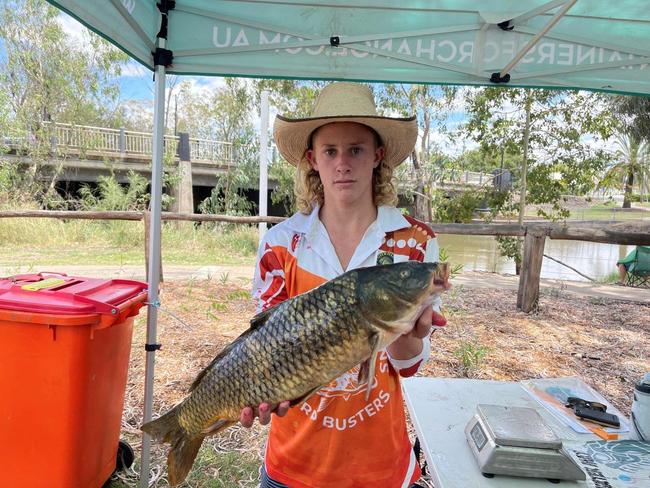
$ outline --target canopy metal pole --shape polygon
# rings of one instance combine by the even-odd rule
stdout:
[[[149,256],[148,271],[149,299],[147,315],[146,361],[143,423],[150,421],[152,416],[154,369],[157,333],[157,315],[159,303],[159,289],[161,254],[160,250],[161,234],[161,213],[163,162],[164,115],[165,99],[166,66],[158,63],[155,67],[154,116],[153,147],[151,182],[151,199],[150,203],[151,219],[149,242]],[[142,439],[141,467],[140,476],[140,488],[148,487],[150,464],[150,450],[151,440],[149,435],[143,432]],[[157,46],[165,49],[165,39],[159,37]]]
[[[260,139],[259,161],[260,165],[259,182],[259,217],[267,217],[268,181],[268,141],[269,107],[269,92],[265,90],[261,92],[260,129]],[[260,222],[258,225],[260,242],[267,230],[267,222]]]

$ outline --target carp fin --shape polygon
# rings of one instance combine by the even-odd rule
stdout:
[[[171,448],[168,455],[168,472],[170,485],[175,486],[181,483],[187,476],[194,462],[205,436],[201,435],[191,438],[178,422],[178,412],[176,406],[173,409],[157,419],[143,425],[140,429],[150,435],[155,439],[171,444]]]
[[[365,380],[367,384],[365,398],[366,402],[369,398],[374,380],[376,363],[380,348],[381,341],[380,340],[380,333],[374,333],[369,339],[369,343],[372,351],[370,357],[363,362],[360,367],[358,379],[358,383],[362,384]]]
[[[176,486],[182,482],[187,476],[192,466],[204,439],[204,435],[193,438],[186,437],[178,439],[173,443],[168,455],[168,471],[169,481],[171,486]]]
[[[285,302],[281,302],[265,310],[260,312],[253,316],[250,320],[250,330],[254,330],[260,327],[265,324],[268,318],[273,311]]]
[[[225,419],[220,419],[203,430],[202,433],[206,436],[210,436],[215,435],[221,431],[235,424],[237,422]]]
[[[253,330],[258,328],[265,323],[274,307],[268,309],[257,314],[250,319],[250,328]]]
[[[357,378],[357,382],[359,385],[363,384],[368,381],[369,371],[369,363],[370,359],[367,359],[361,363],[359,369],[358,375]]]

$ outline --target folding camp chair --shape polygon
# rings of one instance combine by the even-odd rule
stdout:
[[[650,286],[650,246],[638,246],[636,249],[636,254],[633,261],[630,264],[627,270],[626,281],[626,285],[639,287],[646,286]]]

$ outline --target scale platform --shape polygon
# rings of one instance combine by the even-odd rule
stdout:
[[[466,437],[472,451],[479,464],[479,468],[484,475],[501,475],[540,478],[555,480],[586,480],[585,472],[563,451],[562,442],[545,422],[535,409],[526,407],[511,407],[487,404],[478,404],[476,413],[465,428]]]

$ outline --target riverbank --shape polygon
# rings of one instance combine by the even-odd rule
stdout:
[[[538,311],[532,315],[516,311],[516,290],[501,286],[494,275],[479,273],[475,276],[464,273],[453,280],[457,285],[443,298],[448,325],[433,336],[432,357],[420,375],[442,377],[471,377],[483,379],[518,381],[524,379],[545,377],[578,376],[595,388],[625,414],[629,414],[633,385],[649,368],[650,346],[650,304],[583,295],[579,297],[565,290],[549,291],[543,288]],[[251,267],[207,267],[193,270],[192,277],[180,277],[180,270],[166,269],[167,279],[162,288],[158,340],[163,346],[156,356],[154,415],[158,416],[182,398],[194,377],[227,344],[247,328],[255,307],[249,296]],[[190,487],[203,488],[216,486],[232,488],[257,486],[257,471],[261,462],[267,429],[256,426],[250,430],[236,427],[206,441],[188,481]],[[139,460],[140,436],[139,427],[142,417],[144,367],[145,313],[137,318],[134,336],[122,428],[123,436],[133,445]],[[166,487],[165,468],[166,448],[155,445],[153,450],[152,473],[154,487]],[[137,465],[112,483],[111,488],[136,487],[139,469]],[[477,282],[480,276],[496,285],[476,288],[459,279],[464,276],[471,282]]]

